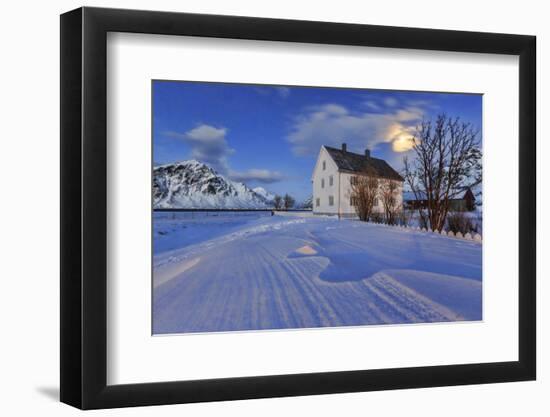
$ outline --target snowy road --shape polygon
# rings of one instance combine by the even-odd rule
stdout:
[[[481,275],[482,255],[481,244],[437,235],[346,220],[323,218],[294,218],[273,216],[260,218],[228,229],[227,233],[191,246],[155,254],[154,260],[153,329],[154,334],[361,325],[370,324],[434,322],[465,320],[480,320],[482,294]]]

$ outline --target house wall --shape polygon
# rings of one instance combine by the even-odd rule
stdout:
[[[321,148],[314,170],[312,177],[313,199],[313,214],[328,214],[335,215],[339,214],[345,217],[356,217],[355,207],[350,205],[351,187],[351,183],[350,179],[354,174],[342,172],[338,172],[338,168],[326,150]],[[401,209],[402,201],[403,182],[397,182],[399,186],[398,189],[398,204]],[[375,212],[383,213],[383,207],[381,199],[379,198],[378,205],[373,208]],[[334,204],[330,206],[329,201],[330,196],[334,196]],[[333,184],[330,186],[330,176],[333,176]],[[323,161],[327,163],[323,171]],[[323,178],[325,182],[324,187],[322,187],[322,182]],[[319,206],[317,206],[317,197],[319,200]]]
[[[338,214],[338,199],[339,179],[338,170],[336,165],[328,153],[324,148],[321,148],[312,178],[313,198],[313,212],[316,214]],[[329,205],[329,196],[333,196],[334,200],[334,205]],[[329,179],[331,175],[333,178],[333,183],[331,186]],[[326,167],[323,171],[323,160],[326,164]],[[322,182],[323,178],[325,182],[324,187],[322,187]],[[317,206],[317,199],[319,199],[319,206]]]
[[[350,217],[356,216],[355,207],[350,204],[351,191],[351,178],[354,174],[342,172],[344,173],[340,173],[340,212],[343,216]],[[399,181],[395,181],[398,185],[397,196],[399,210],[402,209],[403,200],[402,196],[403,188],[403,183]],[[383,213],[384,210],[381,197],[378,197],[377,203],[373,208],[374,213]],[[380,190],[378,194],[381,194]]]

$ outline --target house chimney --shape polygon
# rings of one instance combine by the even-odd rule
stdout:
[[[346,152],[347,150],[347,145],[346,143],[342,143],[342,148],[341,146],[342,152]]]
[[[369,158],[370,158],[370,151],[367,147],[367,149],[365,149],[365,156]]]

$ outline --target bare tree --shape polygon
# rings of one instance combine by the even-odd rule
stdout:
[[[350,178],[351,183],[350,186],[350,197],[352,205],[353,205],[358,216],[361,221],[369,221],[373,211],[374,204],[378,194],[379,180],[370,169],[365,169],[363,172]]]
[[[426,206],[418,208],[421,223],[428,225],[431,229],[440,231],[444,227],[449,208],[449,200],[453,198],[455,194],[481,181],[481,156],[479,132],[471,123],[462,121],[458,118],[452,118],[442,114],[437,116],[435,120],[424,121],[417,127],[415,135],[411,138],[414,158],[411,162],[406,156],[404,160],[404,177],[409,187],[417,200],[426,200]]]
[[[274,199],[273,200],[274,207],[276,210],[280,210],[283,206],[283,198],[279,195],[275,195]]]
[[[285,210],[287,210],[293,207],[295,203],[295,199],[288,194],[284,194],[286,195],[283,198],[283,205]]]
[[[381,179],[380,182],[380,192],[384,213],[386,223],[391,225],[396,224],[399,210],[398,200],[399,190],[399,186],[397,182],[393,180],[389,179]]]

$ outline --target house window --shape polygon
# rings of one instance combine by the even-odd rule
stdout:
[[[379,203],[379,199],[377,198],[374,199],[374,204],[372,204],[376,207],[378,207]]]
[[[322,164],[322,169],[325,170],[326,170],[326,161],[323,161]]]
[[[357,185],[358,181],[358,177],[356,176],[351,176],[350,179],[350,184],[353,185]]]
[[[329,196],[329,206],[333,206],[334,204],[334,198],[333,196]]]
[[[329,185],[332,186],[333,186],[334,181],[333,180],[333,176],[331,176],[333,175],[329,176]]]
[[[320,198],[316,198],[316,207],[319,207],[320,205]]]
[[[351,198],[350,196],[350,206],[357,206],[357,197],[352,196]]]
[[[325,184],[324,178],[322,178],[321,181],[321,188],[324,188]]]

